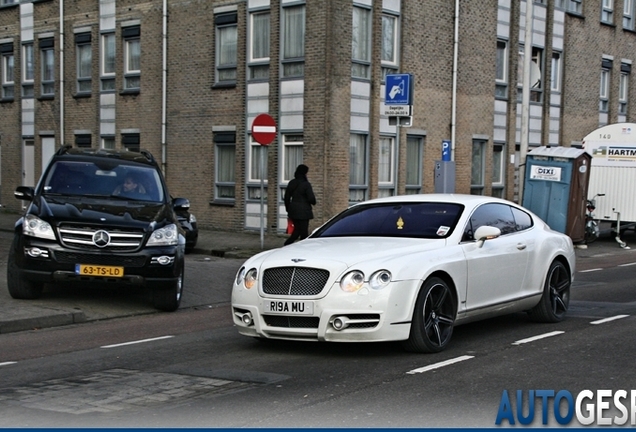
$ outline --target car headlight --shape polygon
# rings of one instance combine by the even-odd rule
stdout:
[[[340,284],[341,289],[346,292],[355,292],[361,289],[364,283],[364,273],[357,270],[355,270],[348,273],[341,279]]]
[[[256,286],[258,273],[256,269],[257,268],[252,268],[245,274],[244,279],[243,278],[245,288],[250,289]]]
[[[245,275],[245,267],[241,267],[237,273],[235,281],[236,285],[241,285]]]
[[[189,222],[191,223],[195,223],[197,222],[196,218],[194,214],[190,213],[189,218]]]
[[[387,286],[391,282],[392,274],[387,270],[381,270],[376,272],[371,276],[369,280],[369,284],[372,289],[377,290],[381,289]]]
[[[162,228],[155,230],[151,235],[149,240],[147,244],[149,246],[167,246],[174,245],[178,244],[178,232],[176,224],[171,224]]]
[[[27,215],[25,218],[25,222],[23,225],[23,234],[35,237],[44,239],[55,240],[55,235],[53,230],[50,224],[33,215]]]

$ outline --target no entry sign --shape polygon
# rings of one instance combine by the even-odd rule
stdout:
[[[262,145],[268,145],[276,138],[277,134],[276,121],[268,114],[259,114],[253,121],[251,130],[254,140]]]

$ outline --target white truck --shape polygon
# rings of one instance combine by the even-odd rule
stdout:
[[[583,140],[583,148],[592,156],[589,182],[587,194],[588,200],[595,200],[596,207],[595,212],[596,218],[607,223],[614,234],[617,241],[622,248],[628,247],[619,237],[625,230],[636,228],[636,123],[617,123],[602,127],[588,134]]]

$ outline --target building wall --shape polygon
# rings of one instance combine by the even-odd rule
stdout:
[[[291,80],[280,77],[282,7],[304,3],[287,0],[170,0],[167,4],[166,67],[163,71],[163,2],[146,0],[64,0],[64,38],[59,32],[59,0],[0,7],[0,42],[14,44],[16,74],[15,99],[0,101],[0,205],[17,211],[21,203],[12,197],[15,186],[22,183],[22,143],[25,138],[34,139],[34,172],[37,180],[42,166],[42,139],[54,136],[56,145],[75,143],[75,135],[89,133],[93,149],[100,146],[101,138],[113,136],[121,149],[123,133],[139,132],[141,147],[150,150],[162,164],[172,195],[188,197],[201,227],[235,230],[256,229],[260,202],[247,196],[251,122],[262,106],[277,120],[280,132],[303,133],[304,163],[310,167],[309,177],[318,198],[311,229],[349,205],[350,133],[368,134],[368,197],[378,196],[379,138],[399,135],[397,193],[405,193],[406,137],[415,135],[425,141],[422,165],[422,192],[433,192],[435,163],[441,159],[442,141],[450,139],[453,131],[453,65],[455,2],[445,0],[411,1],[389,0],[313,0],[305,2],[306,12],[304,77]],[[455,192],[470,193],[473,139],[486,142],[484,194],[491,194],[493,144],[505,144],[505,198],[515,200],[520,181],[515,178],[520,138],[520,105],[517,100],[518,49],[523,43],[525,1],[503,0],[460,1],[454,158],[456,165]],[[600,24],[601,0],[585,0],[582,16],[558,9],[551,0],[535,6],[533,45],[545,49],[545,79],[549,79],[551,51],[562,49],[563,91],[552,95],[545,81],[543,102],[532,105],[531,145],[572,145],[604,122],[618,122],[618,84],[621,60],[636,61],[636,33],[622,29],[622,4],[615,4],[615,26]],[[383,113],[384,87],[380,57],[381,15],[389,11],[398,15],[400,24],[399,72],[414,74],[414,113],[411,127],[392,127]],[[237,79],[235,85],[215,85],[215,13],[236,11],[238,32]],[[269,9],[271,26],[269,80],[248,80],[249,11]],[[352,6],[369,7],[373,16],[371,79],[351,79]],[[268,147],[267,199],[264,206],[267,232],[282,231],[286,217],[280,195],[286,184],[281,181],[281,134]],[[223,200],[214,195],[217,170],[214,133],[235,131],[235,200]],[[129,25],[140,25],[142,83],[138,92],[124,92],[122,31]],[[33,11],[33,37],[35,52],[35,98],[24,99],[20,95],[22,29],[27,26],[30,7]],[[116,91],[100,93],[100,37],[109,28],[116,34]],[[91,94],[77,94],[75,33],[91,32],[92,62]],[[55,43],[55,98],[39,98],[40,76],[39,38],[53,36]],[[508,41],[509,98],[495,100],[496,38]],[[602,57],[613,57],[610,112],[599,116],[599,83]],[[64,43],[64,80],[60,80],[58,69]],[[166,79],[165,124],[162,115],[164,73]],[[633,105],[624,120],[636,119]],[[636,85],[630,84],[630,100],[634,100]]]

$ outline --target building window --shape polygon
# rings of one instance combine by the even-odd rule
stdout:
[[[567,4],[567,11],[578,14],[582,14],[583,12],[582,4],[582,0],[566,0]]]
[[[602,0],[601,21],[602,23],[609,24],[613,24],[613,0]]]
[[[504,144],[494,144],[493,149],[492,170],[492,197],[504,198],[505,174],[505,165]]]
[[[618,113],[622,115],[627,115],[628,109],[628,105],[629,79],[631,71],[631,64],[625,63],[621,63],[621,72],[619,86],[619,106]]]
[[[407,136],[406,149],[407,158],[406,163],[406,177],[405,181],[406,185],[406,194],[416,194],[421,193],[422,187],[422,171],[423,149],[423,138],[419,137]]]
[[[251,138],[248,163],[248,183],[254,184],[258,182],[258,186],[248,185],[248,199],[260,199],[261,197],[260,183],[262,178],[264,186],[264,198],[267,198],[268,169],[267,164],[268,146],[262,145]]]
[[[34,58],[33,43],[28,43],[23,45],[22,70],[22,97],[34,97]]]
[[[635,30],[634,19],[635,4],[636,0],[624,0],[623,5],[623,29],[630,30]]]
[[[216,83],[227,84],[235,84],[237,77],[236,73],[237,69],[237,39],[238,35],[237,28],[237,12],[219,14],[215,15],[216,41]]]
[[[300,77],[304,75],[304,62],[305,50],[304,46],[305,34],[305,5],[286,7],[283,10],[283,34],[282,41],[283,45],[282,68],[282,73],[283,77]]]
[[[352,31],[352,77],[357,78],[370,79],[371,48],[371,10],[364,8],[353,6]]]
[[[39,40],[39,44],[41,55],[41,96],[53,96],[55,87],[55,76],[54,72],[55,62],[54,41],[53,37]]]
[[[600,79],[600,87],[599,112],[608,112],[609,108],[610,84],[610,80],[612,64],[612,61],[607,59],[603,59],[601,72]]]
[[[552,53],[551,74],[551,79],[550,83],[551,91],[556,92],[561,92],[561,69],[562,65],[561,58],[561,53],[556,51]]]
[[[104,136],[102,137],[101,138],[101,148],[106,149],[114,149],[116,148],[115,141],[115,137],[113,136]]]
[[[532,58],[530,64],[530,101],[539,103],[542,102],[543,92],[543,84],[544,80],[543,75],[543,49],[536,47],[532,47]],[[520,82],[518,85],[518,101],[522,100],[523,81],[524,55],[525,47],[520,46],[519,57],[519,68],[518,75]]]
[[[77,93],[90,93],[92,86],[92,57],[91,34],[88,33],[75,34],[76,55],[77,65]]]
[[[398,17],[393,15],[385,15],[382,16],[382,31],[381,52],[382,74],[383,79],[389,74],[397,73],[399,66],[399,51],[398,36],[399,32],[398,27]]]
[[[13,4],[18,4],[19,0],[0,0],[0,6],[12,5]]]
[[[0,53],[1,61],[0,65],[1,83],[2,86],[0,98],[3,100],[14,100],[15,70],[15,58],[13,52],[13,43],[0,44]]]
[[[215,145],[215,171],[216,175],[215,182],[215,200],[235,200],[235,166],[236,132],[231,132],[215,132],[213,138]]]
[[[497,42],[496,65],[496,98],[506,99],[508,96],[508,46],[507,41],[499,40]]]
[[[473,140],[472,149],[471,183],[471,194],[476,195],[483,195],[484,188],[485,168],[485,141],[481,140]]]
[[[378,172],[378,197],[385,197],[395,195],[395,152],[394,139],[389,137],[381,137],[379,141]]]
[[[102,35],[101,54],[101,91],[115,91],[115,57],[116,53],[115,48],[115,34],[113,33]]]
[[[250,14],[250,30],[249,39],[250,43],[249,52],[249,78],[255,80],[260,79],[265,80],[269,78],[270,46],[270,11],[264,12],[256,12]]]
[[[349,193],[349,200],[351,203],[360,202],[366,200],[368,187],[367,182],[367,136],[360,134],[350,134],[350,170]]]
[[[304,136],[299,134],[288,134],[283,136],[283,174],[282,182],[288,182],[294,178],[295,169],[298,165],[303,163],[303,148]]]
[[[131,26],[122,28],[122,33],[124,41],[124,90],[128,90],[133,89],[138,90],[140,87],[141,63],[140,32],[140,26]]]
[[[78,134],[76,135],[75,136],[75,146],[79,148],[91,148],[92,146],[91,134]]]
[[[140,135],[137,133],[127,133],[122,135],[122,147],[126,150],[136,152],[140,152]]]

